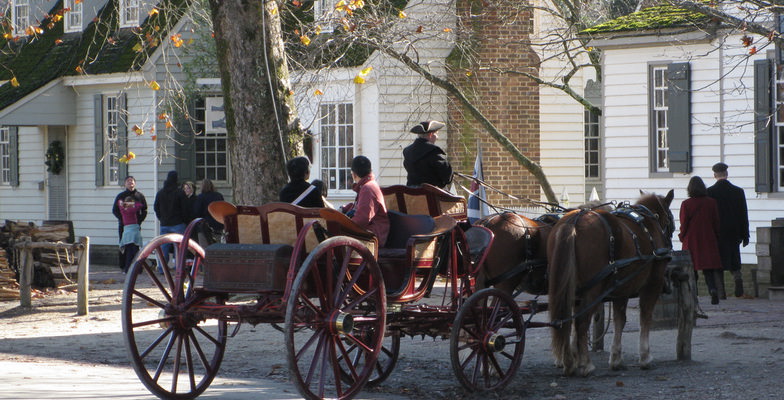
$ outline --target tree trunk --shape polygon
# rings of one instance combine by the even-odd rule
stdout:
[[[223,94],[228,136],[228,149],[232,174],[233,197],[236,204],[257,205],[278,200],[278,191],[288,181],[284,162],[290,157],[302,153],[302,133],[297,116],[291,89],[281,33],[280,13],[275,0],[210,0],[210,4]]]

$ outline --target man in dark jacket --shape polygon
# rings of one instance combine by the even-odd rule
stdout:
[[[170,171],[167,176],[162,189],[157,192],[154,203],[154,210],[156,215],[160,222],[160,234],[173,233],[184,233],[185,229],[185,223],[187,216],[187,200],[184,193],[177,183],[178,175],[176,171]],[[165,256],[163,260],[159,260],[158,272],[162,274],[162,268],[160,264],[165,260],[168,265],[169,254],[172,250],[171,244],[167,244],[162,246],[161,250]]]
[[[119,206],[119,201],[125,199],[130,196],[138,203],[142,204],[142,206],[137,212],[137,219],[139,226],[143,222],[147,215],[147,205],[145,196],[140,192],[136,190],[136,182],[134,176],[127,176],[124,182],[125,190],[117,195],[113,203],[112,212],[118,220],[118,231],[120,240],[122,239],[124,226]],[[118,252],[119,256],[119,266],[122,271],[126,271],[131,265],[125,266],[125,256],[122,252]]]
[[[434,144],[438,138],[437,131],[446,125],[438,121],[426,121],[414,126],[410,131],[418,135],[417,139],[410,145],[403,150],[404,166],[407,172],[407,186],[416,186],[426,183],[445,189],[452,180],[452,168],[446,157],[446,153],[439,147]]]
[[[749,225],[746,200],[744,190],[728,182],[727,164],[719,162],[713,166],[714,177],[717,181],[714,185],[708,188],[708,195],[717,201],[720,220],[719,243],[719,251],[723,269],[732,273],[735,281],[735,297],[744,297],[739,245],[747,246],[749,242]],[[718,274],[721,278],[718,287],[721,297],[725,297],[723,274]]]
[[[310,175],[311,163],[307,157],[301,156],[292,159],[288,161],[286,167],[290,182],[284,186],[279,193],[279,201],[294,204],[304,207],[311,207],[322,208],[325,206],[322,196],[323,186],[323,181],[315,180],[311,183],[306,182]]]

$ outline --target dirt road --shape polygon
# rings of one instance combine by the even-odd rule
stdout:
[[[635,318],[636,309],[631,306],[629,323],[624,337],[625,359],[629,368],[624,371],[608,371],[607,366],[608,352],[592,353],[597,370],[591,378],[564,378],[553,365],[549,350],[549,332],[545,329],[528,329],[523,365],[511,385],[502,392],[475,394],[465,392],[454,377],[449,360],[449,342],[427,338],[403,338],[398,365],[388,380],[376,388],[364,390],[358,398],[366,399],[565,399],[781,399],[784,395],[781,384],[784,377],[784,304],[760,299],[730,299],[713,307],[702,297],[701,306],[709,318],[699,320],[694,333],[692,362],[678,362],[675,355],[675,331],[665,330],[652,332],[652,352],[657,364],[653,370],[641,371],[636,361],[638,341]],[[125,399],[148,399],[152,397],[137,379],[128,361],[119,318],[123,275],[109,267],[93,266],[89,316],[76,316],[76,294],[60,293],[33,300],[34,308],[22,310],[16,302],[0,302],[0,369],[3,383],[0,387],[0,399],[105,399],[121,397]],[[201,398],[242,399],[283,399],[300,397],[287,378],[282,334],[268,326],[243,326],[237,336],[229,340],[227,351],[217,379]]]

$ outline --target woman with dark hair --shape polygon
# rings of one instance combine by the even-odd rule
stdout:
[[[722,267],[718,248],[719,220],[718,207],[716,201],[707,195],[707,189],[702,179],[697,175],[690,179],[687,189],[689,198],[682,202],[680,209],[680,229],[679,238],[682,244],[682,250],[690,250],[694,271],[702,271],[711,297],[711,304],[719,304],[719,299],[717,289],[717,284],[719,277],[715,274],[722,273]]]
[[[352,176],[354,183],[352,188],[357,194],[353,209],[354,213],[351,219],[363,228],[372,232],[376,235],[379,245],[383,246],[386,242],[389,231],[390,224],[383,195],[372,171],[370,160],[364,156],[357,156],[352,161],[351,168]]]
[[[199,238],[199,244],[206,245],[220,241],[223,229],[223,225],[212,217],[208,211],[209,204],[215,201],[220,201],[224,200],[222,194],[216,191],[214,185],[210,179],[205,178],[202,182],[201,187],[201,194],[198,195],[194,207],[194,213],[196,217],[204,218],[209,228],[201,231]]]

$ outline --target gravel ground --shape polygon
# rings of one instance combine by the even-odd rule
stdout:
[[[612,371],[607,369],[608,351],[591,353],[598,370],[588,378],[563,377],[553,364],[549,349],[549,331],[543,328],[529,329],[523,363],[512,383],[502,392],[471,394],[462,389],[450,367],[448,341],[416,338],[403,338],[397,367],[388,379],[378,387],[364,390],[359,397],[373,399],[555,399],[782,399],[784,395],[781,385],[784,374],[784,303],[760,299],[729,299],[714,306],[704,297],[700,302],[709,319],[699,319],[693,335],[692,361],[676,361],[675,346],[676,330],[659,330],[651,333],[651,342],[655,365],[653,370],[640,370],[636,359],[638,342],[635,303],[630,306],[629,322],[624,337],[625,358],[628,370]],[[55,292],[33,300],[33,308],[23,309],[15,302],[0,302],[0,365],[18,366],[20,370],[34,366],[61,367],[73,378],[73,372],[97,367],[111,367],[133,377],[123,342],[120,320],[121,295],[123,275],[109,267],[94,266],[91,275],[90,312],[88,316],[76,316],[76,294],[67,292]],[[282,334],[266,325],[243,325],[237,336],[229,339],[227,352],[213,388],[232,380],[251,379],[250,385],[266,388],[257,398],[296,398],[296,391],[287,378]],[[19,398],[19,385],[35,384],[35,372],[18,379],[29,379],[33,382],[9,382],[13,385],[0,385],[0,398]],[[97,399],[114,397],[110,377],[106,377],[105,394],[93,380],[85,397],[67,397]],[[221,398],[245,398],[235,392],[222,394]],[[138,382],[138,389],[144,394],[144,387]],[[4,392],[13,387],[17,392]],[[210,396],[212,386],[204,396]]]

